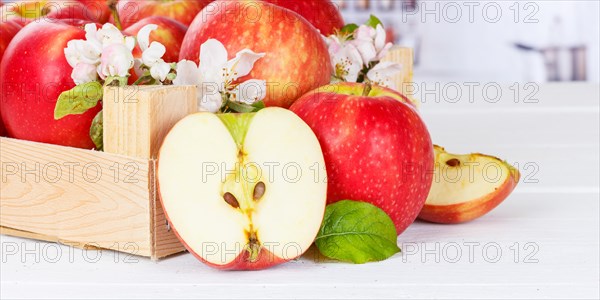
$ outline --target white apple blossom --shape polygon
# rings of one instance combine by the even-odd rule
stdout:
[[[129,73],[129,70],[134,66],[134,60],[133,56],[131,52],[125,44],[114,43],[104,48],[102,53],[101,60],[101,64],[98,66],[97,71],[101,78],[105,79],[110,76],[126,77]]]
[[[67,47],[64,51],[67,61],[73,69],[71,76],[73,80],[77,85],[97,80],[97,75],[104,79],[108,76],[127,76],[130,63],[131,52],[135,45],[135,38],[124,36],[114,25],[106,23],[100,30],[94,23],[85,24],[86,40],[72,40],[67,43]]]
[[[361,25],[354,33],[354,39],[349,42],[353,44],[358,48],[365,63],[376,61],[380,61],[387,53],[392,46],[392,43],[386,43],[386,33],[382,25],[378,24],[375,28],[365,25]]]
[[[138,32],[137,39],[138,43],[142,52],[142,59],[137,59],[136,66],[146,65],[150,70],[150,74],[155,80],[164,81],[171,70],[170,64],[166,63],[162,58],[166,51],[166,47],[160,43],[155,41],[150,44],[150,33],[158,28],[158,26],[154,24],[147,24]],[[137,68],[135,72],[139,72]]]
[[[217,112],[223,104],[223,95],[228,96],[231,101],[248,104],[252,104],[265,98],[266,94],[266,81],[254,79],[239,83],[238,79],[249,74],[257,60],[265,56],[265,53],[256,53],[248,49],[245,49],[237,53],[233,59],[229,60],[227,51],[222,43],[214,39],[210,39],[200,46],[200,67],[193,62],[186,60],[180,61],[177,65],[177,76],[173,82],[176,85],[198,85],[200,92],[198,95],[199,101],[200,111]]]
[[[84,84],[89,82],[96,81],[98,77],[97,72],[97,66],[92,64],[82,63],[78,63],[73,69],[71,76],[74,81],[76,85]]]
[[[394,89],[396,88],[395,84],[392,79],[392,76],[401,71],[402,67],[400,64],[392,62],[380,62],[367,72],[366,76],[372,83]]]
[[[400,71],[402,67],[398,64],[389,62],[380,62],[385,56],[392,46],[392,43],[386,43],[386,33],[382,25],[378,24],[375,28],[367,25],[360,25],[350,36],[346,35],[337,36],[333,35],[324,38],[327,45],[334,71],[333,76],[339,80],[350,82],[360,82],[365,81],[389,87],[393,87],[392,76]]]

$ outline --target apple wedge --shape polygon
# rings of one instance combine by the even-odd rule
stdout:
[[[496,207],[513,191],[519,181],[520,175],[519,171],[504,161],[492,156],[477,153],[462,155],[447,153],[444,148],[434,145],[435,165],[435,174],[431,188],[424,206],[419,215],[419,219],[437,223],[452,224],[470,221],[486,214]]]
[[[315,239],[323,218],[326,202],[326,181],[315,177],[313,170],[324,167],[324,159],[318,140],[310,128],[292,112],[281,108],[266,108],[256,113],[240,114],[223,114],[199,113],[188,116],[176,124],[166,137],[160,150],[157,171],[159,192],[164,209],[171,226],[185,247],[200,260],[215,268],[237,270],[263,269],[298,257],[308,249]]]

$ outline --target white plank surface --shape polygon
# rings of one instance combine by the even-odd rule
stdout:
[[[106,298],[312,298],[599,298],[599,238],[600,234],[599,179],[599,85],[541,85],[538,96],[541,102],[532,106],[501,101],[491,106],[481,103],[423,103],[421,110],[435,141],[451,151],[463,152],[476,151],[495,154],[512,162],[519,162],[524,176],[533,169],[523,169],[525,162],[537,165],[537,172],[529,177],[530,182],[522,182],[512,196],[490,214],[470,223],[448,226],[417,222],[397,239],[404,252],[384,262],[356,265],[322,261],[313,255],[305,255],[302,259],[268,270],[257,272],[221,272],[206,267],[186,253],[157,262],[108,251],[84,251],[63,246],[3,236],[0,240],[0,298],[66,298],[83,297]]]

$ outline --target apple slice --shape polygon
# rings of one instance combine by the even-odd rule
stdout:
[[[240,114],[223,114],[199,113],[188,116],[176,124],[166,137],[160,150],[157,171],[160,197],[169,222],[180,240],[190,252],[202,261],[215,268],[240,270],[265,268],[298,257],[308,249],[316,237],[323,218],[326,202],[326,181],[314,177],[314,170],[324,169],[324,159],[318,140],[310,128],[292,112],[281,108],[266,108],[256,113]]]
[[[514,189],[519,181],[520,175],[519,171],[504,161],[492,156],[476,153],[464,155],[457,155],[446,152],[444,148],[434,145],[435,165],[434,180],[424,206],[419,214],[419,218],[430,222],[451,224],[471,221],[489,212],[501,203]]]

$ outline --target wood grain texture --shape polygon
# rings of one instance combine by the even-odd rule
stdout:
[[[104,94],[103,107],[104,127],[104,147],[106,152],[147,159],[155,158],[164,137],[175,123],[187,115],[197,111],[196,87],[192,86],[127,86],[125,87],[106,87]]]
[[[177,237],[167,224],[167,220],[160,200],[160,196],[157,189],[157,185],[155,173],[156,167],[156,160],[150,160],[150,178],[153,178],[150,190],[151,206],[151,214],[152,254],[151,258],[155,260],[177,253],[187,250],[179,241]]]
[[[398,63],[402,65],[402,71],[397,74],[393,76],[393,80],[396,86],[396,89],[405,95],[410,95],[410,84],[413,80],[413,49],[396,46],[393,46],[382,60],[383,61],[392,61]]]
[[[151,256],[151,249],[149,187],[149,169],[148,160],[128,157],[112,154],[5,138],[0,138],[1,185],[0,206],[0,226],[22,231],[38,234],[59,241],[70,241],[107,249],[113,249],[138,255]],[[26,237],[37,237],[32,235]]]

